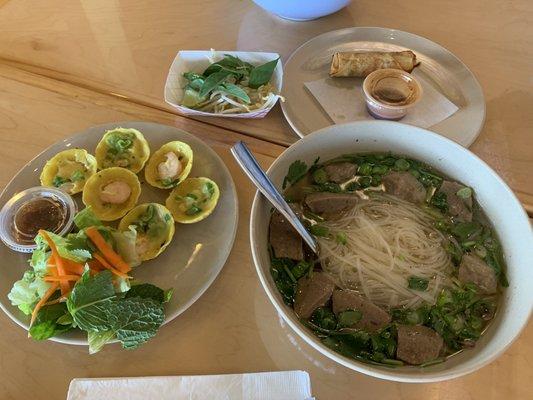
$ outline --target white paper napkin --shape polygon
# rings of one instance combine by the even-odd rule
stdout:
[[[178,376],[156,377],[73,379],[70,383],[67,400],[211,400],[312,400],[309,374],[304,371],[285,371],[277,372],[199,376]]]
[[[368,113],[362,91],[362,85],[363,79],[357,78],[328,78],[306,83],[305,85],[335,124],[353,121],[375,119]],[[453,115],[459,108],[440,92],[421,74],[416,69],[413,73],[422,87],[423,93],[421,100],[411,108],[401,122],[424,128],[430,127]]]

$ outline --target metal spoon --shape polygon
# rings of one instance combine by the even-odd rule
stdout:
[[[314,238],[301,222],[272,182],[261,168],[247,146],[242,141],[238,141],[231,149],[232,154],[240,166],[257,188],[287,220],[295,229],[315,254],[318,253],[318,246]]]

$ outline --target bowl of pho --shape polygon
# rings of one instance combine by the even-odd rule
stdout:
[[[256,195],[251,212],[251,243],[254,262],[262,284],[274,306],[293,330],[318,351],[346,367],[382,379],[407,382],[429,382],[455,378],[477,370],[499,356],[516,339],[531,314],[533,285],[528,272],[533,262],[533,235],[528,217],[512,191],[495,172],[471,152],[446,138],[420,128],[388,121],[365,121],[328,127],[307,136],[291,146],[273,164],[267,173],[317,241],[320,252],[316,255],[308,249],[286,220],[260,195]]]

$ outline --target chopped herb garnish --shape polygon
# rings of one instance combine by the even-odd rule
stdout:
[[[408,287],[411,289],[419,291],[426,291],[428,287],[429,283],[428,279],[415,276],[410,276],[408,279]]]
[[[290,165],[287,174],[283,181],[282,188],[285,189],[288,185],[292,185],[299,181],[300,179],[304,177],[307,171],[307,165],[303,161],[297,160]]]

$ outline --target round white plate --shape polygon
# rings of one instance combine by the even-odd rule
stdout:
[[[284,85],[282,94],[287,101],[281,103],[282,110],[290,125],[299,136],[303,137],[310,133],[333,124],[331,120],[309,91],[305,88],[304,83],[327,77],[332,55],[339,51],[399,51],[409,49],[415,52],[420,64],[416,70],[460,109],[455,114],[428,129],[455,141],[466,147],[473,143],[482,128],[485,117],[485,102],[481,87],[471,71],[453,54],[441,46],[425,38],[409,33],[391,29],[375,27],[355,27],[329,32],[315,37],[298,48],[284,64]]]
[[[207,145],[199,139],[174,127],[146,122],[125,122],[96,126],[52,145],[24,166],[6,187],[0,196],[0,208],[15,194],[24,189],[39,185],[39,176],[42,168],[47,160],[60,151],[75,147],[83,148],[94,154],[95,148],[105,131],[116,127],[135,128],[142,132],[149,144],[152,153],[168,141],[178,140],[188,143],[194,152],[193,166],[189,177],[205,176],[212,179],[218,184],[221,194],[216,210],[206,219],[195,224],[176,224],[176,231],[172,242],[160,256],[153,260],[143,263],[134,269],[133,277],[142,282],[151,283],[164,289],[173,288],[172,300],[165,307],[166,323],[174,319],[192,305],[208,288],[222,269],[231,250],[236,232],[238,216],[237,196],[234,183],[228,169],[218,155]],[[15,252],[0,243],[0,307],[15,323],[28,330],[29,317],[10,304],[7,295],[15,281],[21,279],[23,272],[29,268],[28,261],[29,255]],[[164,204],[170,191],[155,188],[144,182],[144,170],[139,174],[142,190],[138,204],[146,202],[156,202]],[[50,340],[70,344],[87,345],[85,333],[75,330]],[[73,196],[82,209],[81,193]]]

